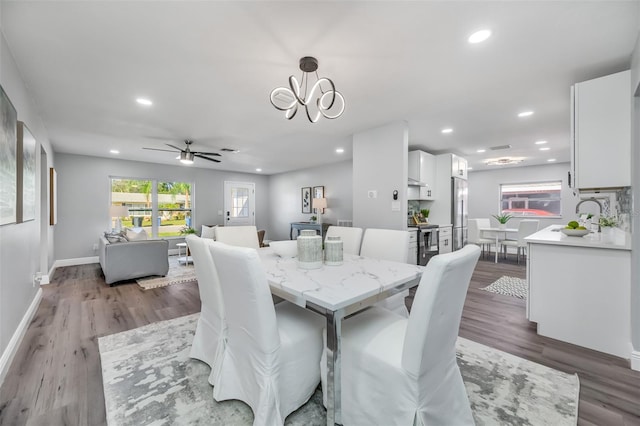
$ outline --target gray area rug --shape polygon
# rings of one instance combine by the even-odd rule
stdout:
[[[251,425],[253,421],[252,410],[240,401],[215,402],[212,395],[212,388],[207,381],[210,370],[207,365],[188,356],[199,313],[157,323],[124,332],[99,338],[99,345],[108,425],[139,425]],[[514,356],[459,337],[458,344],[458,361],[467,390],[477,425],[576,425],[577,411],[579,384],[577,375],[570,375]],[[287,418],[285,425],[326,425],[326,412],[322,405],[322,393],[318,389],[309,402]]]
[[[507,276],[503,276],[488,286],[480,289],[487,291],[503,295],[516,297],[522,299],[526,299],[528,296],[528,286],[526,280],[520,278]]]
[[[197,279],[193,262],[187,265],[178,262],[178,256],[169,256],[169,269],[168,274],[164,277],[157,276],[141,278],[136,280],[137,284],[145,290],[162,287],[170,285],[196,281]]]

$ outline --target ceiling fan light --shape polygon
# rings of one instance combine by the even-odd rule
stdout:
[[[194,154],[191,152],[182,151],[180,155],[180,162],[184,164],[190,165],[194,163]]]

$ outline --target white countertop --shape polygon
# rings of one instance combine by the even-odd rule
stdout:
[[[333,266],[323,265],[320,269],[307,270],[298,268],[296,258],[279,257],[269,248],[262,248],[257,251],[264,266],[270,286],[282,289],[296,298],[295,303],[302,306],[308,301],[332,310],[341,309],[357,301],[397,286],[406,282],[420,277],[424,268],[416,265],[378,260],[354,255],[344,254],[344,263],[339,266]]]
[[[631,234],[615,227],[601,233],[593,232],[582,237],[568,236],[558,230],[564,225],[551,225],[529,236],[524,240],[530,243],[534,243],[592,248],[626,250],[631,250]]]

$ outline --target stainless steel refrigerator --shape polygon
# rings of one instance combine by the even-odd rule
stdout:
[[[453,250],[459,250],[466,244],[467,240],[468,206],[468,190],[467,181],[460,178],[452,177],[452,207],[453,241]]]

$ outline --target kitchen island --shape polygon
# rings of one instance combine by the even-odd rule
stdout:
[[[583,237],[569,237],[560,232],[561,225],[552,225],[526,238],[528,245],[527,280],[529,289],[527,304],[527,319],[537,323],[538,334],[628,359],[631,358],[632,350],[630,331],[630,286],[631,234],[616,228],[600,233],[593,232]]]

